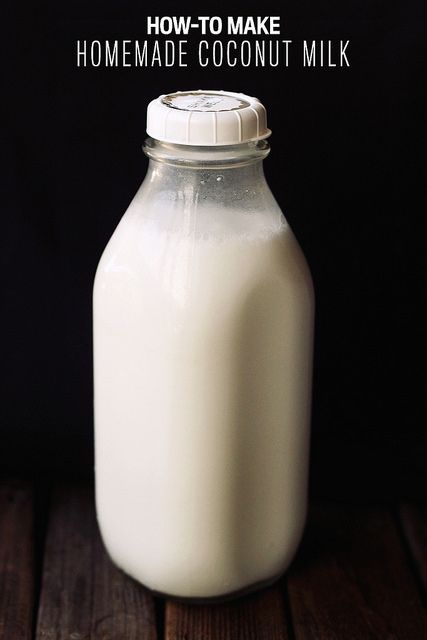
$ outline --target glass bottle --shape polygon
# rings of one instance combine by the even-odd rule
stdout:
[[[263,161],[269,151],[264,107],[256,99],[240,94],[202,91],[171,94],[150,103],[145,151],[150,160],[147,175],[104,251],[97,270],[94,291],[94,359],[96,491],[97,514],[103,540],[114,563],[155,592],[192,599],[216,598],[242,593],[273,581],[289,566],[299,542],[306,517],[314,300],[312,282],[304,256],[263,175]]]

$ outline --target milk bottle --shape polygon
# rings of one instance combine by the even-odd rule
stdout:
[[[314,300],[310,274],[301,250],[265,180],[262,163],[269,151],[265,109],[257,99],[241,94],[216,91],[190,91],[162,96],[148,106],[146,153],[149,158],[148,173],[104,251],[97,270],[94,289],[94,367],[96,494],[97,515],[104,543],[114,563],[155,592],[195,599],[234,595],[273,581],[289,566],[300,539],[306,515]]]

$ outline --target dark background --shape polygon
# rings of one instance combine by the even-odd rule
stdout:
[[[0,233],[2,269],[2,327],[1,473],[11,475],[92,477],[91,289],[97,262],[110,235],[144,176],[147,162],[140,149],[145,135],[145,107],[159,93],[196,88],[230,89],[258,96],[268,108],[272,152],[265,164],[267,178],[305,252],[313,274],[317,298],[311,496],[353,500],[421,496],[427,483],[425,422],[421,410],[425,361],[421,349],[424,330],[420,309],[425,287],[422,280],[421,180],[422,56],[422,3],[359,2],[254,4],[253,15],[281,15],[285,35],[299,52],[301,39],[349,40],[350,69],[306,69],[292,57],[289,69],[148,69],[76,68],[76,39],[144,38],[146,15],[250,15],[250,4],[229,3],[223,12],[216,3],[199,5],[132,2],[24,2],[2,2],[2,107],[2,228]]]

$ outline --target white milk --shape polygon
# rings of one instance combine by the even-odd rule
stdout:
[[[200,199],[179,207],[173,197],[152,205],[143,186],[116,230],[103,255],[97,271],[94,295],[94,338],[97,512],[103,539],[114,562],[139,581],[158,592],[195,598],[225,595],[275,578],[289,565],[303,530],[306,508],[313,311],[312,284],[305,260],[291,231],[270,195],[266,200],[270,208],[262,211],[205,205]]]

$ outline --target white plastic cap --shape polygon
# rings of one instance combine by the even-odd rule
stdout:
[[[177,92],[161,96],[149,103],[147,111],[147,131],[148,135],[160,141],[177,144],[201,146],[212,146],[231,145],[264,139],[272,133],[267,127],[265,108],[258,99],[244,94],[224,91],[196,90],[194,91]]]

